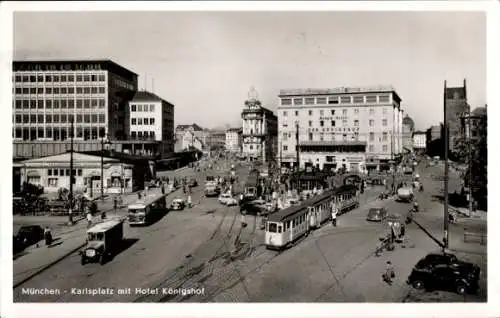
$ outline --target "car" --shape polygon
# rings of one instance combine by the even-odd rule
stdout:
[[[238,201],[234,198],[228,193],[224,193],[219,196],[218,201],[222,204],[229,206],[234,206],[238,204]]]
[[[14,235],[13,238],[13,253],[14,255],[23,251],[25,248],[26,247],[23,242],[18,239],[16,235]]]
[[[256,215],[262,213],[263,209],[263,204],[258,204],[262,201],[263,203],[263,200],[244,200],[240,202],[240,212],[243,214]]]
[[[184,200],[180,198],[177,198],[173,200],[170,207],[172,209],[170,210],[178,211],[183,210],[185,208],[186,204]]]
[[[407,284],[411,285],[417,289],[438,290],[454,291],[459,294],[464,295],[468,293],[475,293],[479,287],[480,267],[472,263],[459,260],[454,254],[448,253],[436,253],[428,254],[417,262],[407,280]]]
[[[386,209],[382,207],[374,207],[376,208],[371,208],[369,209],[367,217],[367,221],[374,222],[382,222],[383,220],[387,218],[387,214],[388,214]]]
[[[24,248],[25,248],[31,245],[38,243],[39,241],[44,239],[44,229],[39,225],[26,225],[20,227],[16,236],[17,240],[23,244]]]

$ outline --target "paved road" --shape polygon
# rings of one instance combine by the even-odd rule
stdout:
[[[125,223],[125,236],[129,246],[108,263],[104,265],[95,264],[79,265],[79,255],[75,253],[14,290],[14,301],[37,301],[41,302],[64,301],[81,301],[85,302],[131,300],[135,297],[135,293],[130,295],[104,295],[96,296],[72,294],[71,288],[94,288],[98,287],[125,288],[132,288],[152,285],[183,261],[188,254],[211,236],[222,216],[229,212],[235,214],[237,207],[228,208],[220,205],[215,198],[204,198],[203,188],[200,184],[192,194],[192,200],[195,205],[192,209],[170,212],[157,222],[147,227],[137,227],[131,228]],[[59,290],[59,295],[32,296],[23,294],[22,288],[51,288]],[[206,171],[196,172],[191,169],[183,170],[183,175],[195,175],[201,184],[208,174],[218,174],[212,171]],[[243,176],[248,169],[242,167],[239,172]],[[178,190],[178,196],[184,196],[183,192]]]

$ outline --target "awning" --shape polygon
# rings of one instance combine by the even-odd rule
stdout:
[[[29,177],[40,177],[40,175],[39,171],[33,170],[29,170],[31,171],[27,171],[26,175]]]

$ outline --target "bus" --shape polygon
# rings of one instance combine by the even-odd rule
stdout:
[[[132,204],[128,205],[128,221],[129,225],[144,225],[148,224],[154,216],[154,214],[164,212],[167,207],[166,200],[167,194],[162,194],[161,192],[157,192],[148,195]]]

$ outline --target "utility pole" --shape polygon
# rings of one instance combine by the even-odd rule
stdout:
[[[470,107],[469,105],[468,122],[468,147],[469,161],[468,165],[469,175],[469,192],[468,196],[469,202],[469,215],[472,215],[472,145],[471,147],[472,141],[471,128],[472,124]]]
[[[281,170],[282,164],[282,141],[280,141],[280,152],[279,167],[278,166],[279,170],[279,172],[280,178],[282,173],[281,172],[282,168]]]
[[[296,137],[295,135],[296,143],[296,153],[297,171],[301,170],[300,169],[300,163],[299,152],[300,154],[299,147],[299,124],[297,120],[296,125]]]
[[[444,240],[444,246],[443,250],[449,246],[449,222],[448,199],[448,173],[449,165],[448,158],[449,136],[447,121],[446,96],[446,79],[444,82],[444,98],[443,102],[444,122],[443,128],[444,130],[444,158],[445,162],[444,179]]]
[[[70,127],[70,175],[69,196],[69,208],[68,212],[69,216],[69,225],[73,225],[73,214],[72,216],[73,210],[73,185],[75,178],[73,156],[73,149],[74,127],[74,118],[71,118]]]

